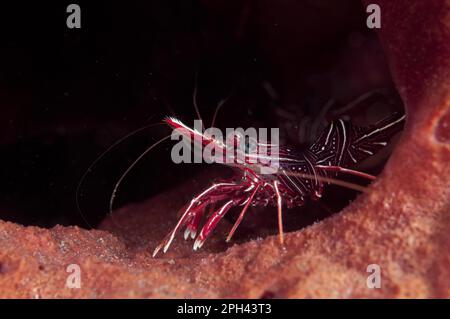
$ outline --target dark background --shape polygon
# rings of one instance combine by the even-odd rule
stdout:
[[[365,11],[359,1],[166,1],[74,1],[81,6],[81,29],[67,29],[66,24],[68,1],[7,4],[0,6],[0,218],[28,225],[51,226],[56,224],[89,226],[83,221],[75,203],[75,192],[81,177],[92,162],[110,145],[126,134],[144,125],[160,122],[165,115],[174,115],[189,123],[196,117],[192,103],[192,95],[196,82],[198,86],[198,104],[205,124],[209,125],[217,103],[222,99],[229,98],[218,116],[218,127],[259,126],[286,126],[286,143],[298,144],[290,124],[306,116],[313,116],[318,108],[332,97],[340,107],[366,91],[380,87],[393,88],[382,50],[374,33],[365,27]],[[114,183],[130,163],[147,147],[171,131],[161,126],[148,129],[127,140],[98,163],[87,176],[80,188],[80,202],[83,213],[90,225],[95,225],[107,214],[109,197]],[[188,178],[203,168],[199,165],[176,166],[170,162],[170,141],[151,152],[129,176],[118,193],[117,206],[147,198]],[[285,110],[295,115],[292,119],[280,116]]]

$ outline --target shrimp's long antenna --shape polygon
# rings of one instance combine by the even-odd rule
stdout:
[[[376,176],[366,173],[346,168],[338,166],[331,166],[319,165],[314,166],[317,168],[334,172],[338,172],[352,175],[367,179],[367,180],[374,181],[376,178]]]
[[[116,195],[118,188],[121,184],[124,179],[137,163],[149,152],[158,145],[165,141],[166,140],[171,137],[171,134],[170,134],[159,140],[145,150],[126,170],[121,176],[116,183],[113,190],[110,200],[109,206],[109,210],[110,214],[112,214],[113,206]]]
[[[375,89],[371,91],[365,93],[361,95],[354,100],[349,103],[341,108],[336,110],[334,110],[330,113],[335,117],[343,114],[347,112],[359,104],[377,94],[384,94],[386,91],[386,89],[381,88],[379,89]]]
[[[81,207],[79,200],[79,196],[81,187],[87,175],[91,172],[93,167],[107,154],[114,148],[132,136],[146,129],[161,125],[165,125],[162,123],[155,123],[146,125],[135,130],[127,134],[118,140],[110,146],[97,157],[90,165],[84,173],[77,184],[75,196],[76,205],[79,213],[83,220],[88,226],[88,227],[92,228],[92,227],[87,220],[82,212]]]
[[[311,174],[294,172],[286,170],[282,170],[286,175],[309,179],[316,179],[319,181],[332,184],[343,187],[361,192],[368,193],[368,188],[360,185],[349,182],[343,181],[338,179],[316,175]]]
[[[227,98],[220,100],[219,103],[218,103],[214,113],[213,116],[211,124],[211,127],[214,127],[217,115],[219,111],[223,105],[224,104],[227,102],[228,98],[227,96]]]
[[[229,100],[233,93],[234,89],[232,89],[228,96],[220,100],[217,105],[215,111],[213,115],[211,126],[212,127],[214,127],[217,117],[218,114],[223,105]]]

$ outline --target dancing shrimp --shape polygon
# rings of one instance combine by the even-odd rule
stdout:
[[[244,152],[244,161],[238,162],[226,163],[234,168],[235,175],[232,179],[213,184],[196,196],[182,209],[180,218],[174,227],[152,253],[154,257],[162,249],[164,253],[168,250],[176,234],[184,227],[184,239],[194,239],[193,250],[201,248],[219,222],[232,207],[243,207],[226,240],[230,240],[241,222],[249,206],[272,206],[277,208],[278,216],[279,239],[281,244],[284,242],[282,214],[283,207],[291,208],[304,206],[306,199],[320,200],[325,186],[333,181],[333,177],[340,173],[352,174],[371,180],[376,179],[372,175],[350,169],[353,165],[373,155],[386,146],[391,138],[402,129],[405,115],[394,114],[371,126],[363,127],[342,119],[338,119],[332,122],[320,133],[315,141],[303,151],[276,145],[278,152],[272,152],[275,145],[256,142],[256,157]],[[174,129],[179,129],[192,140],[211,143],[223,148],[222,142],[191,128],[174,118],[168,118],[164,121]],[[211,213],[199,231],[199,227],[208,207],[220,207]],[[265,147],[267,156],[275,157],[276,161],[263,160],[258,150]],[[262,170],[268,168],[275,161],[279,165],[269,174],[261,174]]]

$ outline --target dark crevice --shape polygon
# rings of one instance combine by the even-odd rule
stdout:
[[[269,290],[265,290],[267,291],[264,291],[261,295],[259,299],[275,299],[276,297],[276,293],[273,292]]]
[[[57,224],[96,227],[107,214],[109,199],[114,183],[130,163],[147,147],[171,131],[164,127],[155,127],[141,132],[110,153],[94,167],[81,187],[80,202],[87,224],[77,210],[75,199],[77,183],[92,161],[106,148],[127,133],[141,126],[159,121],[166,115],[176,115],[190,124],[195,117],[192,101],[195,74],[198,73],[198,105],[208,126],[219,100],[229,97],[218,116],[217,127],[280,127],[283,142],[298,148],[307,144],[311,125],[323,106],[333,100],[325,119],[332,120],[340,110],[363,94],[374,92],[355,107],[339,115],[366,126],[396,111],[402,111],[402,104],[390,76],[381,46],[375,33],[365,27],[365,11],[359,1],[322,1],[320,6],[307,1],[289,6],[281,4],[269,8],[262,2],[208,4],[201,1],[148,2],[129,6],[118,6],[105,1],[80,3],[86,14],[82,30],[67,30],[64,24],[65,9],[42,3],[34,14],[41,17],[40,28],[32,28],[32,19],[26,20],[19,7],[7,8],[8,16],[1,20],[8,28],[0,26],[3,41],[0,53],[0,101],[2,106],[0,152],[2,164],[0,170],[0,219],[49,228]],[[129,175],[118,194],[116,207],[143,200],[173,187],[199,173],[204,167],[199,165],[177,166],[170,161],[170,141],[154,151]],[[339,211],[357,196],[356,192],[332,186],[327,189],[321,204],[308,202],[299,215],[297,209],[286,212],[285,221],[287,231],[302,228]],[[237,240],[274,233],[276,228],[273,212],[260,209],[257,218],[248,218],[236,235]],[[380,172],[389,155],[387,151],[375,159],[357,167],[374,175]],[[436,138],[446,140],[448,130],[441,124]],[[360,178],[345,178],[361,184]],[[5,30],[14,30],[15,34],[5,34]],[[16,29],[9,26],[19,24]]]

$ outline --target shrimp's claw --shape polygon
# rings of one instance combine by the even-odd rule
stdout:
[[[170,246],[174,236],[174,231],[173,231],[169,233],[164,239],[154,250],[152,254],[153,259],[158,253],[161,249],[163,249],[163,253],[167,253],[166,252]]]
[[[193,248],[194,251],[202,247],[204,243],[207,238],[212,232],[214,230],[218,223],[228,211],[232,207],[236,205],[234,200],[230,200],[224,204],[221,208],[215,211],[209,218],[205,224],[202,228],[197,238],[194,243]]]
[[[153,252],[152,257],[155,257],[161,249],[163,249],[163,253],[166,253],[170,246],[178,230],[192,219],[195,216],[190,212],[191,204],[185,211],[175,227],[162,241],[155,249]]]
[[[243,203],[247,196],[237,195],[235,193],[236,191],[249,189],[247,184],[237,184],[233,182],[221,182],[213,185],[194,198],[184,210],[177,224],[173,229],[154,250],[152,256],[155,257],[162,248],[163,253],[167,252],[176,234],[182,227],[186,226],[184,233],[185,240],[197,238],[194,243],[193,249],[196,250],[202,247],[206,239],[215,228],[217,224],[230,208]],[[218,210],[214,211],[208,219],[199,234],[198,228],[207,207],[213,205],[228,198],[233,198],[221,206]]]

